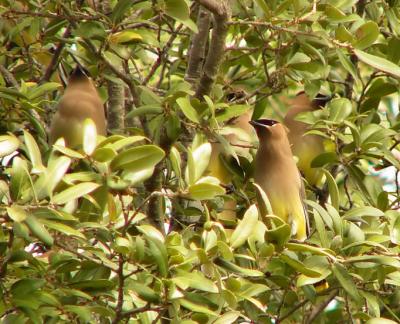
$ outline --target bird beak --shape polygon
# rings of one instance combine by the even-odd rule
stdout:
[[[257,127],[262,127],[265,125],[263,125],[260,123],[259,123],[256,121],[251,120],[250,122],[249,120],[249,124],[256,128]]]
[[[273,126],[278,123],[277,121],[270,119],[261,119],[257,120],[252,120],[248,122],[256,129],[261,127],[262,128],[267,129],[272,126]]]

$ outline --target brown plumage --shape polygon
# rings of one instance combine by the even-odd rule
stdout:
[[[88,118],[92,119],[97,129],[98,135],[106,135],[106,123],[104,109],[102,102],[92,81],[80,67],[77,67],[71,75],[64,93],[58,104],[58,109],[52,120],[49,137],[50,144],[53,144],[58,138],[63,137],[68,147],[77,147],[82,144],[83,132],[83,126],[84,120]]]
[[[290,107],[284,119],[284,123],[289,130],[288,135],[289,141],[292,146],[292,151],[294,155],[298,157],[298,161],[297,165],[307,181],[311,185],[318,185],[321,180],[323,173],[319,170],[311,167],[311,162],[315,157],[324,152],[323,140],[322,137],[315,135],[304,135],[309,129],[309,125],[299,121],[295,120],[299,113],[313,111],[325,105],[325,103],[332,98],[319,95],[313,100],[310,100],[308,96],[303,92],[288,102],[289,107]]]
[[[293,157],[290,146],[285,127],[280,123],[276,121],[267,119],[261,119],[249,122],[255,129],[260,142],[255,159],[255,166],[254,175],[255,181],[264,191],[267,195],[270,201],[273,213],[289,224],[292,230],[292,235],[299,240],[306,240],[309,230],[307,213],[303,204],[304,190],[300,174]]]
[[[224,136],[228,143],[232,145],[249,145],[249,139],[253,137],[254,131],[248,122],[251,120],[252,111],[248,111],[238,117],[229,121],[227,126],[237,129],[236,133],[232,132],[232,133]],[[222,184],[228,185],[232,183],[232,175],[221,160],[221,156],[224,155],[224,149],[220,143],[212,143],[212,151],[209,164],[207,171],[208,175],[218,178]],[[224,204],[223,211],[219,212],[218,219],[224,221],[236,221],[236,200],[227,200]],[[244,155],[249,154],[249,148],[234,146],[235,151],[239,154]],[[239,132],[243,136],[237,136]]]

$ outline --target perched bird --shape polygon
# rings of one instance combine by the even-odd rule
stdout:
[[[251,120],[252,111],[249,110],[243,114],[229,121],[226,126],[231,129],[232,132],[223,136],[226,140],[239,155],[245,156],[250,153],[247,147],[252,140],[254,131],[248,122]],[[218,178],[223,185],[231,185],[233,176],[231,172],[227,168],[227,167],[223,161],[223,157],[225,153],[222,144],[218,143],[212,143],[212,151],[208,168],[207,169],[207,175],[209,175]],[[232,199],[233,200],[226,200],[224,204],[223,209],[218,215],[218,219],[222,221],[236,221],[236,201]]]
[[[259,146],[255,158],[255,164],[254,175],[255,181],[264,191],[268,197],[274,214],[279,217],[290,225],[292,234],[295,238],[302,241],[306,239],[309,233],[309,228],[307,212],[303,203],[304,191],[301,176],[294,160],[285,127],[280,123],[276,121],[267,119],[261,119],[249,122],[255,128],[259,141]]]
[[[58,108],[52,120],[49,138],[51,145],[59,138],[63,137],[68,147],[77,147],[82,144],[83,132],[83,124],[85,119],[89,118],[93,120],[97,130],[97,134],[106,135],[106,122],[103,104],[92,81],[82,67],[77,66],[70,76],[67,86],[63,95],[58,104]]]
[[[295,120],[299,113],[313,111],[322,107],[332,98],[328,96],[318,95],[314,100],[310,100],[308,96],[303,92],[301,92],[294,98],[288,102],[289,107],[290,107],[284,119],[284,124],[289,130],[288,135],[289,141],[292,146],[292,152],[298,159],[297,166],[309,184],[313,186],[318,186],[322,178],[323,174],[319,169],[310,167],[312,160],[320,154],[324,152],[323,138],[316,135],[304,135],[309,129],[309,125],[300,121]]]

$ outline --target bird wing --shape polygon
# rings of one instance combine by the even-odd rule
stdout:
[[[302,178],[301,177],[301,173],[299,172],[300,181],[301,185],[299,192],[300,198],[302,205],[304,213],[304,215],[306,223],[306,229],[307,237],[309,237],[310,233],[310,226],[308,213],[306,205],[304,201],[306,198],[304,183]]]

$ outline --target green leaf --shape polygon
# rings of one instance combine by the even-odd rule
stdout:
[[[354,39],[353,35],[349,32],[345,26],[341,25],[339,25],[337,29],[335,31],[335,38],[340,41],[343,42],[353,42],[354,40]]]
[[[124,151],[117,155],[111,162],[110,166],[113,171],[124,170],[130,172],[136,172],[153,167],[157,164],[163,159],[165,154],[163,150],[157,146],[153,145],[142,145],[144,146],[135,147]]]
[[[43,198],[47,195],[51,195],[55,187],[59,183],[70,166],[71,160],[70,158],[64,156],[60,156],[60,157],[52,161],[49,165],[46,172],[42,173],[34,185],[34,189],[37,197],[39,200]]]
[[[92,119],[86,118],[83,124],[83,150],[87,155],[91,155],[94,151],[96,147],[97,131],[96,125]]]
[[[253,232],[258,220],[258,213],[256,205],[252,204],[248,209],[244,215],[243,218],[232,234],[230,238],[230,244],[233,249],[237,248],[244,244],[249,237]]]
[[[131,289],[140,296],[139,297],[146,301],[155,303],[159,303],[160,301],[160,294],[155,292],[154,290],[142,283],[138,282],[129,282],[128,285],[129,289]]]
[[[17,156],[13,158],[13,162],[11,172],[11,180],[9,185],[9,189],[12,201],[18,201],[22,196],[23,190],[31,185],[32,181],[28,170],[28,166],[27,161],[20,158]]]
[[[95,290],[102,289],[109,290],[113,288],[114,288],[115,284],[113,281],[105,279],[93,279],[89,280],[82,280],[75,282],[71,282],[68,286],[75,288],[79,288],[83,290]]]
[[[312,269],[306,267],[304,264],[288,254],[284,252],[280,255],[280,259],[293,268],[303,274],[309,277],[313,277],[316,278],[321,276],[321,273]],[[293,254],[293,253],[294,252],[290,253]]]
[[[309,252],[314,255],[317,255],[326,256],[334,260],[335,259],[335,255],[334,251],[331,250],[326,248],[322,248],[304,244],[296,243],[287,243],[286,246],[288,249],[292,251]]]
[[[220,316],[213,322],[211,323],[216,324],[229,324],[236,323],[236,321],[239,317],[241,314],[240,312],[236,311],[229,311],[231,312],[224,313],[224,314]]]
[[[81,197],[93,191],[99,187],[100,187],[100,184],[89,182],[83,182],[85,183],[80,183],[69,188],[53,196],[52,201],[55,204],[64,204],[70,201]]]
[[[146,238],[149,245],[150,251],[155,263],[157,264],[159,272],[161,276],[162,277],[166,277],[168,274],[168,256],[167,252],[166,247],[160,240],[152,238],[147,236]]]
[[[182,186],[182,181],[181,177],[182,177],[181,157],[179,151],[173,146],[170,151],[169,160],[170,158],[172,168],[181,186]]]
[[[54,144],[53,147],[54,150],[60,152],[65,155],[72,158],[82,159],[85,157],[82,154],[74,150],[64,146],[60,145]],[[58,143],[58,142],[59,141],[55,142]]]
[[[216,120],[219,122],[225,122],[233,118],[241,116],[243,114],[251,109],[252,108],[248,105],[232,105],[228,107],[223,109],[217,110],[216,115]]]
[[[254,0],[255,3],[261,8],[264,13],[265,17],[270,17],[271,13],[271,10],[270,10],[266,1],[267,0]]]
[[[27,211],[26,213],[25,209],[20,206],[16,205],[12,205],[14,206],[8,207],[6,208],[8,216],[14,221],[17,222],[23,222],[28,216]]]
[[[113,33],[115,34],[110,35],[109,40],[111,43],[118,44],[131,44],[136,43],[143,40],[142,36],[135,32],[134,30],[130,29],[126,29],[124,30],[119,32]]]
[[[378,317],[380,316],[380,305],[378,299],[378,297],[370,293],[365,291],[361,291],[360,294],[364,297],[367,302],[368,310],[369,310],[368,313]]]
[[[257,183],[253,183],[256,189],[256,195],[259,209],[262,217],[266,215],[272,215],[273,213],[271,205],[269,200],[266,194],[262,188]]]
[[[390,266],[394,267],[398,269],[400,268],[400,260],[398,260],[398,258],[388,256],[376,255],[363,255],[361,256],[357,256],[351,257],[345,260],[346,263],[360,263],[369,262],[377,264]]]
[[[303,274],[300,275],[297,280],[296,287],[300,287],[317,283],[326,278],[331,274],[330,266],[328,261],[326,257],[320,256],[310,256],[304,261],[304,265],[308,268],[318,272],[322,274],[318,277],[310,277]]]
[[[357,207],[350,210],[343,215],[343,219],[350,220],[354,220],[359,221],[357,220],[361,217],[373,216],[371,217],[382,217],[386,215],[380,210],[374,207],[370,206],[364,206],[362,207]]]
[[[194,162],[194,177],[191,181],[196,182],[201,177],[209,165],[212,148],[210,143],[203,143],[192,151],[192,157]]]
[[[118,138],[118,140],[112,142],[112,144],[108,144],[107,147],[109,147],[115,151],[119,151],[124,148],[140,141],[143,141],[147,139],[146,137],[142,136],[128,136],[130,137],[126,137]],[[106,141],[111,138],[109,136],[105,141],[101,142],[105,144],[109,142]],[[100,145],[103,146],[105,145]]]
[[[52,92],[56,90],[61,87],[61,84],[60,83],[52,82],[48,82],[46,83],[41,85],[33,88],[31,91],[30,89],[27,95],[30,101],[33,101],[38,98],[50,92]]]
[[[1,158],[10,154],[17,150],[19,147],[19,140],[13,135],[1,135],[0,138],[0,158]]]
[[[223,195],[225,193],[225,189],[223,188],[218,184],[206,182],[199,182],[195,184],[190,186],[189,186],[188,190],[190,198],[197,200],[206,200],[213,199],[217,196],[219,195]],[[208,178],[212,178],[210,177],[205,177]]]
[[[117,156],[117,152],[111,148],[109,147],[100,147],[102,148],[97,148],[93,153],[92,157],[95,161],[102,162],[106,162],[110,161]]]
[[[113,22],[116,23],[120,22],[125,14],[129,11],[129,9],[133,4],[131,0],[119,0],[113,9],[113,10],[110,17]]]
[[[25,297],[41,288],[46,284],[45,280],[41,279],[25,278],[19,280],[12,284],[11,288],[11,292],[14,298],[15,297],[21,297],[21,298]]]
[[[365,324],[396,324],[399,323],[392,320],[385,318],[380,317],[378,318],[372,318],[368,320]]]
[[[52,246],[54,242],[53,238],[47,230],[43,225],[36,217],[32,216],[28,216],[25,220],[25,222],[32,234],[35,236],[44,243],[49,246]]]
[[[84,323],[88,323],[92,322],[91,312],[89,307],[85,306],[68,305],[64,305],[63,307],[65,310],[65,311],[73,313],[77,315]]]
[[[149,104],[151,105],[146,105],[136,108],[129,112],[126,116],[126,118],[132,118],[141,116],[146,115],[158,115],[163,113],[163,108],[158,104]]]
[[[173,18],[175,18],[184,21],[188,19],[189,19],[189,8],[185,0],[164,0],[165,6],[164,10],[166,14]]]
[[[307,63],[311,61],[311,58],[305,54],[300,52],[296,52],[294,56],[290,58],[290,59],[287,63],[287,65],[302,63]]]
[[[348,272],[348,270],[340,264],[335,262],[332,266],[332,271],[335,277],[336,277],[340,284],[355,302],[360,303],[361,303],[362,299],[361,295],[359,293],[357,288]]]
[[[49,228],[65,234],[68,235],[70,235],[78,237],[85,239],[86,238],[82,233],[75,229],[67,225],[57,222],[45,219],[41,219],[41,222]]]
[[[245,276],[252,277],[263,277],[264,273],[260,271],[241,267],[233,263],[220,258],[215,259],[215,264],[233,273],[234,273]]]
[[[197,112],[193,107],[190,102],[190,100],[186,97],[180,97],[182,98],[178,98],[176,101],[183,113],[189,120],[195,123],[200,123],[200,118]]]
[[[214,293],[218,293],[218,288],[216,284],[210,280],[205,277],[201,272],[196,271],[188,272],[182,271],[178,271],[177,276],[173,277],[172,280],[177,286],[184,290],[190,287],[191,288],[196,289],[207,292]]]
[[[337,55],[340,62],[348,73],[356,80],[358,79],[357,72],[357,71],[354,65],[351,61],[349,57],[345,55],[341,49],[337,49],[336,52]]]
[[[329,242],[327,233],[325,227],[324,223],[321,216],[327,214],[327,212],[320,206],[316,203],[309,201],[305,201],[309,204],[314,208],[313,212],[315,223],[316,228],[320,239],[321,245],[321,246],[325,248],[329,247]],[[331,222],[329,215],[323,219],[325,220],[329,219]]]
[[[325,166],[326,164],[330,164],[338,162],[338,158],[335,152],[325,152],[315,157],[311,162],[311,167],[313,168],[317,168]]]
[[[338,98],[330,101],[327,108],[329,112],[329,120],[335,122],[339,123],[344,122],[347,117],[352,113],[352,105],[350,101],[346,98]]]
[[[369,54],[360,50],[355,49],[354,52],[357,57],[363,62],[378,70],[385,72],[388,74],[392,75],[392,76],[400,78],[400,67],[397,65],[381,57]]]
[[[164,237],[160,231],[151,225],[144,224],[142,225],[136,226],[137,230],[147,236],[160,241],[164,243],[165,240]]]
[[[41,153],[37,144],[35,140],[32,135],[25,131],[24,132],[24,136],[25,144],[27,148],[29,157],[33,167],[32,168],[31,172],[34,173],[40,173],[44,171],[46,169],[43,165],[41,157]]]
[[[208,308],[204,306],[193,302],[186,299],[179,299],[179,301],[180,305],[194,312],[201,313],[213,316],[217,316],[217,314]]]
[[[328,170],[324,169],[321,171],[323,171],[326,177],[329,191],[330,196],[332,205],[336,210],[339,210],[340,202],[340,196],[338,187],[334,178],[330,172]]]
[[[389,95],[397,91],[397,85],[393,83],[387,82],[386,78],[377,78],[373,80],[373,81],[365,94],[366,97],[379,98]]]
[[[373,44],[377,39],[380,34],[379,27],[376,23],[372,21],[369,21],[359,27],[355,32],[356,40],[353,44],[354,47],[361,50],[366,48]]]

